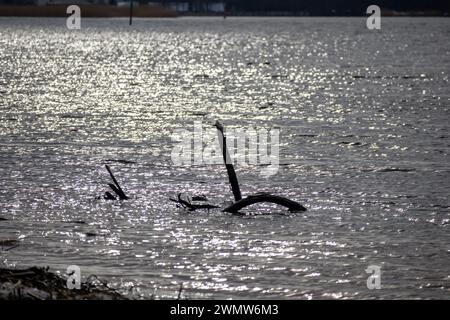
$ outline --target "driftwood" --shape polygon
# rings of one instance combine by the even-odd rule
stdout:
[[[183,194],[179,193],[176,198],[178,199],[170,198],[171,201],[178,203],[181,207],[190,211],[194,211],[198,209],[208,209],[206,210],[217,208],[219,207],[214,205],[208,204],[196,204],[192,203],[189,199],[186,200],[182,199],[181,195]],[[207,201],[207,200],[204,196],[202,197],[194,197],[191,199],[195,199],[198,201]]]
[[[222,150],[223,156],[232,190],[235,198],[235,203],[222,210],[231,213],[236,213],[242,209],[253,204],[268,202],[277,204],[288,208],[290,212],[306,211],[306,208],[296,202],[283,197],[269,194],[259,194],[246,197],[248,198],[242,199],[242,198],[237,177],[228,152],[226,142],[226,138],[223,132],[223,125],[217,120],[214,126],[218,129],[220,146]]]
[[[111,177],[114,183],[114,184],[109,183],[110,188],[116,193],[120,200],[126,200],[130,198],[126,195],[116,179],[108,165],[105,165],[105,166]],[[114,196],[109,192],[105,192],[105,194],[104,198],[108,200],[116,200],[116,197]]]
[[[117,200],[115,196],[113,195],[108,191],[106,191],[104,195],[104,199],[107,200]]]
[[[237,213],[245,207],[258,203],[263,203],[265,202],[277,204],[286,207],[291,212],[299,212],[306,211],[306,208],[300,204],[296,202],[280,196],[268,194],[260,194],[258,195],[252,195],[234,203],[223,210],[225,212],[233,213]]]
[[[229,180],[231,186],[235,201],[238,201],[242,199],[241,193],[237,177],[228,151],[227,146],[226,138],[223,131],[224,131],[223,125],[217,120],[214,126],[218,129],[218,135],[220,146],[222,150],[223,157],[226,168],[228,174]]]
[[[248,206],[258,203],[272,203],[286,207],[291,212],[299,212],[308,210],[299,203],[281,196],[274,195],[266,193],[260,193],[253,195],[251,195],[243,199],[241,193],[238,180],[227,147],[227,143],[223,126],[218,120],[214,125],[218,130],[218,136],[221,149],[229,180],[234,197],[235,202],[221,211],[237,214],[242,209]],[[192,211],[199,209],[210,209],[217,208],[219,207],[209,204],[194,204],[187,197],[187,201],[183,199],[179,193],[177,199],[170,198],[171,201],[175,202],[180,206],[185,209]],[[202,201],[206,201],[205,196],[199,196],[195,197],[192,197],[192,200]]]

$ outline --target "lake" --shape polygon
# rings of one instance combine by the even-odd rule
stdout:
[[[81,19],[81,30],[67,30],[65,18],[0,18],[0,218],[0,239],[18,239],[19,246],[0,253],[1,263],[10,266],[47,266],[63,275],[69,265],[79,265],[84,280],[93,273],[121,291],[142,298],[174,299],[183,283],[182,297],[192,299],[389,299],[448,298],[450,293],[450,41],[450,20],[446,18],[382,18],[382,30],[367,30],[365,18],[183,18],[167,19],[135,19],[131,28],[127,19]],[[201,122],[204,130],[216,134],[212,126],[217,119],[227,128],[279,130],[279,167],[275,175],[261,176],[262,166],[244,163],[235,165],[244,196],[267,191],[302,203],[309,211],[294,214],[274,206],[254,206],[242,217],[215,210],[188,212],[168,199],[179,193],[205,196],[220,207],[233,200],[224,166],[211,164],[174,165],[171,155],[176,142],[172,135],[181,128],[192,132],[195,122]],[[108,164],[131,199],[124,201],[99,200],[111,182],[104,165]],[[367,289],[368,266],[379,266],[381,289]]]

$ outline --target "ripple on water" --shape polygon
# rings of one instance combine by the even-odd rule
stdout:
[[[442,298],[448,295],[449,232],[449,163],[448,116],[449,46],[446,21],[439,19],[385,19],[391,33],[367,33],[357,18],[284,18],[262,19],[237,18],[138,19],[131,29],[123,27],[121,20],[87,19],[79,33],[69,32],[59,19],[1,18],[0,22],[1,46],[0,158],[2,175],[0,186],[0,241],[17,241],[18,247],[2,252],[1,260],[10,265],[47,265],[62,272],[71,264],[80,265],[83,275],[96,274],[124,292],[132,288],[138,297],[176,298],[181,284],[186,298],[286,298],[309,299],[392,298]],[[216,166],[174,166],[169,155],[176,142],[170,138],[176,129],[191,129],[194,121],[203,121],[206,134],[215,135],[209,128],[219,118],[229,127],[280,128],[281,157],[278,173],[268,179],[261,177],[259,166],[237,165],[237,171],[244,195],[270,191],[304,203],[310,210],[300,214],[288,214],[278,207],[252,207],[243,218],[217,211],[189,214],[177,208],[167,198],[181,191],[204,196],[221,205],[232,200],[224,170]],[[118,203],[95,199],[105,191],[109,178],[102,165],[110,164],[132,200]],[[367,266],[381,265],[383,290],[367,290]]]

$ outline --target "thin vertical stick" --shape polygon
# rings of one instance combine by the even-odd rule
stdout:
[[[129,23],[130,27],[132,25],[133,9],[133,0],[131,0],[130,3],[129,19]]]
[[[238,181],[229,153],[227,149],[226,138],[223,132],[223,128],[222,124],[217,120],[214,126],[218,129],[219,142],[222,150],[224,162],[226,167],[229,180],[231,186],[235,201],[238,201],[242,199],[241,193]]]

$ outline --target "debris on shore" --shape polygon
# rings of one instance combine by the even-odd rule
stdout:
[[[49,268],[32,267],[27,269],[18,269],[0,268],[0,300],[127,300],[127,298],[108,286],[105,282],[101,281],[95,276],[89,276],[86,282],[82,282],[79,289],[68,289],[66,279],[54,273],[49,271]]]

